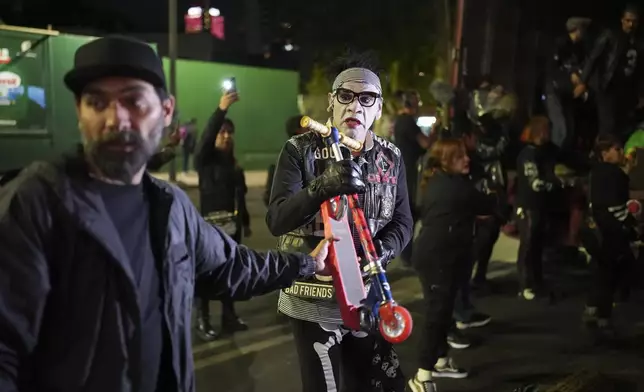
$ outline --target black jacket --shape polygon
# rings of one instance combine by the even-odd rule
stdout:
[[[426,259],[428,250],[446,250],[467,249],[472,243],[474,236],[474,222],[476,217],[495,214],[496,204],[496,197],[482,193],[476,189],[473,181],[468,176],[448,174],[438,169],[428,180],[421,201],[421,215],[422,229],[414,248],[414,260]]]
[[[515,203],[517,207],[525,209],[540,209],[546,206],[549,199],[549,193],[562,188],[563,184],[561,180],[555,176],[555,168],[558,156],[557,151],[550,144],[538,146],[531,144],[527,144],[521,151],[517,159],[517,190]]]
[[[225,119],[226,112],[218,108],[211,117],[201,137],[195,153],[195,167],[199,176],[200,205],[203,216],[216,211],[238,211],[241,223],[245,227],[250,226],[250,218],[246,203],[247,188],[243,169],[237,165],[234,155],[215,150],[215,141]]]
[[[279,237],[279,249],[308,250],[324,236],[324,225],[321,218],[319,202],[312,199],[306,188],[311,182],[322,173],[331,156],[330,150],[318,134],[310,132],[292,138],[286,143],[278,159],[266,219],[267,224],[272,234]],[[393,144],[371,134],[365,150],[356,160],[362,168],[363,178],[367,186],[366,193],[360,197],[365,217],[374,239],[382,241],[383,265],[400,253],[412,237],[412,220],[405,177],[405,168],[399,151]],[[291,317],[312,322],[342,324],[342,318],[336,301],[332,298],[303,298],[292,291],[281,291],[278,306],[279,311]],[[353,238],[358,257],[363,253],[354,233]],[[310,283],[318,287],[321,282],[313,279]],[[328,288],[317,292],[328,292]],[[343,153],[350,153],[346,148]],[[363,264],[367,258],[362,257]]]
[[[67,159],[57,164],[38,162],[24,169],[16,179],[0,190],[0,275],[3,281],[0,287],[0,390],[4,392],[81,392],[136,392],[140,383],[141,316],[129,261],[99,195],[81,159]],[[191,349],[191,305],[195,292],[207,298],[245,299],[291,285],[294,279],[313,274],[315,263],[309,255],[273,252],[259,253],[236,243],[223,233],[204,222],[184,192],[174,186],[145,174],[144,185],[150,201],[150,233],[153,250],[162,271],[162,287],[164,291],[164,321],[170,334],[173,367],[180,392],[191,392],[196,390]]]
[[[629,39],[623,32],[619,31],[605,30],[596,41],[584,66],[581,76],[582,82],[587,85],[589,84],[598,91],[603,91],[608,89],[614,80],[620,66],[625,58]],[[633,86],[638,92],[642,92],[643,74],[643,57],[644,53],[639,42],[635,41],[633,45],[637,51],[635,72],[633,78],[635,82]]]
[[[480,185],[480,189],[486,192],[491,190],[496,191],[504,191],[507,183],[506,171],[501,161],[509,143],[509,138],[507,132],[507,125],[505,119],[495,119],[487,118],[481,126],[482,130],[478,136],[475,151],[471,154],[472,166],[478,165],[483,171]]]
[[[324,151],[329,151],[321,137],[311,132],[293,137],[287,142],[279,156],[274,178],[266,220],[268,227],[273,235],[286,237],[293,236],[319,240],[323,226],[321,222],[319,205],[312,204],[306,188],[311,181],[322,173],[325,163],[329,158]],[[363,173],[367,189],[362,207],[370,229],[375,238],[380,239],[385,247],[396,255],[403,249],[412,237],[412,221],[408,198],[404,165],[398,149],[391,143],[371,133],[374,146],[362,155],[359,164],[363,165]]]
[[[574,73],[581,75],[588,55],[588,51],[584,41],[574,42],[567,35],[558,38],[555,42],[553,53],[548,61],[547,66],[546,74],[547,79],[546,92],[551,93],[556,93],[561,95],[572,96],[573,87],[570,76]]]
[[[636,224],[636,220],[629,212],[627,206],[629,199],[629,177],[618,165],[600,162],[594,165],[590,173],[589,200],[593,217],[604,237],[610,241],[617,241],[628,240],[632,234]]]

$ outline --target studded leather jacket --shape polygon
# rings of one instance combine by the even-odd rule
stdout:
[[[317,203],[311,199],[306,189],[310,182],[323,172],[327,164],[333,160],[332,151],[316,133],[307,133],[291,138],[285,145],[280,155],[274,176],[266,220],[272,234],[279,237],[278,249],[293,251],[297,249],[311,251],[324,236],[324,228]],[[369,132],[365,145],[365,151],[354,160],[361,166],[367,192],[359,198],[373,238],[382,242],[383,251],[394,257],[398,255],[411,239],[413,223],[408,200],[404,166],[399,149],[389,142]],[[291,317],[320,322],[341,322],[341,317],[332,296],[323,294],[332,290],[330,282],[325,284],[312,278],[305,284],[318,285],[309,290],[307,285],[307,293],[322,293],[318,295],[293,296],[295,289],[282,292],[280,298],[280,310]],[[343,154],[349,155],[348,149],[343,149]],[[361,255],[361,248],[356,252]]]
[[[474,163],[480,165],[483,170],[482,176],[478,180],[477,187],[483,192],[497,191],[506,187],[507,183],[506,174],[502,162],[502,157],[508,145],[508,139],[502,125],[499,124],[495,127],[488,127],[487,132],[479,137],[477,143],[476,150],[473,157]]]

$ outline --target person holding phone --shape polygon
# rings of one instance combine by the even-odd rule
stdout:
[[[234,151],[234,123],[226,117],[229,107],[239,100],[237,92],[230,88],[221,97],[219,105],[209,120],[195,151],[195,167],[198,173],[199,179],[200,209],[207,221],[221,228],[239,244],[243,237],[251,236],[250,220],[246,204],[245,197],[247,190],[244,173],[235,160]],[[219,335],[211,324],[209,302],[206,298],[198,301],[197,333],[202,340],[209,341],[216,339]],[[223,300],[221,327],[223,332],[231,333],[248,329],[247,325],[237,316],[233,301]]]

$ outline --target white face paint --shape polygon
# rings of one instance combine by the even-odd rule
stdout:
[[[375,103],[369,107],[363,106],[356,95],[351,103],[345,104],[340,103],[335,94],[329,92],[329,105],[333,108],[332,113],[332,119],[333,125],[346,135],[361,142],[365,140],[367,132],[374,122],[382,116],[382,98],[377,98]],[[371,84],[356,82],[347,82],[342,85],[340,89],[348,90],[354,93],[358,93],[369,92],[379,94],[378,88]]]

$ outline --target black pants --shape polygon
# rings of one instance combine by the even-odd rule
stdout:
[[[592,284],[588,300],[588,306],[597,307],[597,318],[608,319],[611,317],[614,299],[616,292],[620,289],[628,289],[630,285],[630,278],[635,261],[629,243],[618,236],[612,238],[606,238],[601,245],[598,254],[593,255],[593,261]]]
[[[474,281],[479,282],[485,282],[489,263],[493,250],[495,244],[499,238],[501,225],[498,217],[492,217],[484,219],[478,219],[476,222],[476,234],[474,246],[474,254],[475,262],[477,263]]]
[[[629,125],[631,125],[632,115],[637,103],[636,97],[628,93],[628,86],[621,88],[612,87],[604,91],[597,92],[595,95],[599,128],[599,134],[606,133],[615,135],[621,138],[625,143],[630,133]]]
[[[517,222],[519,233],[519,247],[517,264],[519,279],[520,289],[539,289],[543,284],[543,251],[545,243],[545,212],[534,209],[521,209],[517,209]]]
[[[222,324],[229,322],[236,322],[238,317],[235,310],[234,301],[230,300],[222,300]],[[199,317],[201,317],[206,320],[210,320],[210,310],[209,306],[210,300],[201,298],[197,298],[198,312]],[[237,235],[232,237],[235,242],[241,243],[241,236]]]
[[[572,145],[575,138],[575,126],[574,103],[571,97],[563,96],[554,92],[547,94],[546,100],[547,112],[552,124],[551,134],[552,142],[560,148],[566,150]]]
[[[234,305],[234,301],[230,300],[222,300],[222,324],[227,323],[236,322],[238,317],[236,313]],[[206,299],[198,299],[199,312],[199,316],[206,320],[210,320],[210,310],[209,305],[210,301]]]
[[[434,250],[423,265],[415,259],[415,264],[421,284],[423,290],[425,321],[420,332],[420,346],[419,367],[426,370],[433,369],[438,359],[446,357],[448,353],[447,336],[453,321],[452,317],[457,293],[466,276],[471,260],[471,247],[463,246],[462,249],[447,250],[442,252]]]
[[[291,319],[292,328],[300,365],[302,385],[302,391],[307,392],[404,392],[406,381],[399,365],[398,357],[393,350],[392,346],[376,336],[352,332],[335,325],[320,324],[296,319]]]

